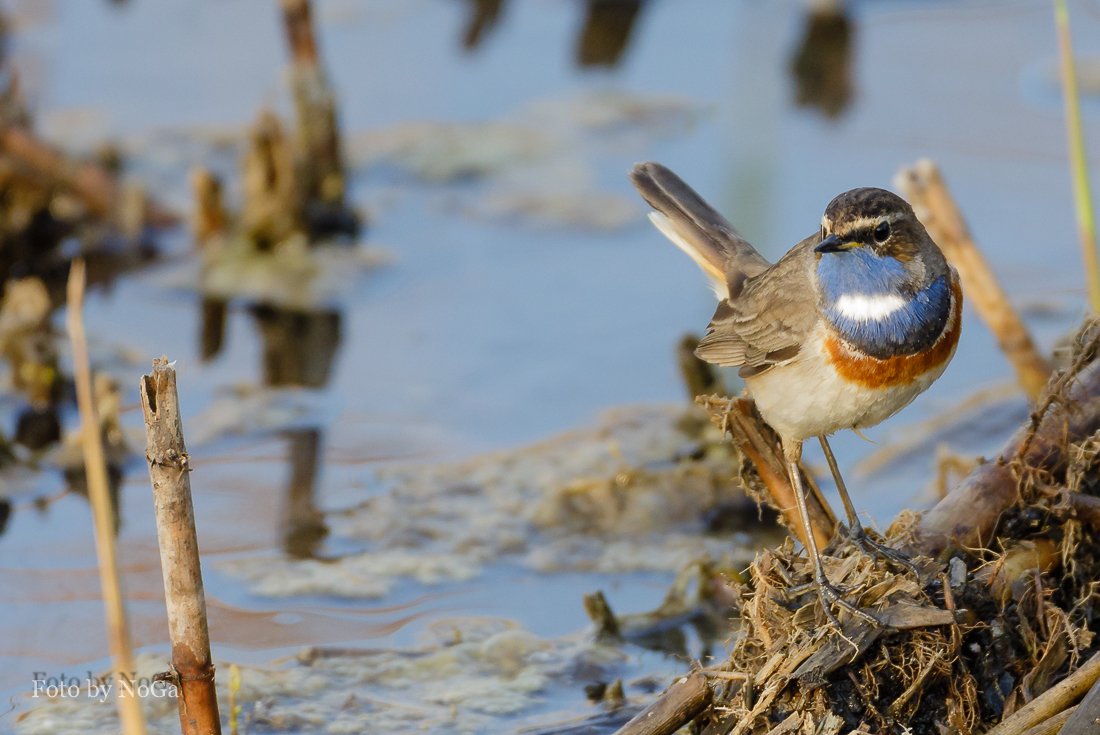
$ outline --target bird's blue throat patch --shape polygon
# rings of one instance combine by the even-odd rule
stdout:
[[[881,359],[917,353],[931,346],[941,335],[950,314],[951,293],[947,274],[939,277],[914,293],[904,264],[891,257],[881,257],[865,246],[841,253],[827,253],[820,258],[817,268],[817,276],[822,295],[824,315],[839,336],[865,354]],[[880,318],[856,319],[838,309],[838,302],[845,297],[861,296],[869,298],[895,296],[904,301],[904,305]]]

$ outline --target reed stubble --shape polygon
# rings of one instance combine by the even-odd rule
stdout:
[[[220,735],[221,729],[211,656],[205,602],[189,476],[190,468],[184,440],[176,386],[176,373],[165,357],[154,361],[152,372],[141,379],[140,392],[147,436],[146,453],[155,500],[155,509],[172,653],[172,671],[170,677],[178,687],[181,728],[183,735]]]

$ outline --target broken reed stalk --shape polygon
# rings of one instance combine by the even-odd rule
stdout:
[[[123,194],[121,188],[113,177],[101,167],[91,163],[76,161],[39,140],[29,131],[17,125],[0,125],[0,151],[39,174],[60,184],[73,192],[76,196],[93,215],[109,219],[118,216]],[[178,219],[175,215],[150,201],[145,201],[145,221],[155,227],[167,227],[176,224]]]
[[[221,728],[210,649],[206,610],[189,476],[190,468],[184,441],[176,385],[176,374],[165,357],[154,361],[152,372],[141,379],[140,392],[147,436],[146,454],[152,484],[174,671],[170,675],[178,689],[182,735],[220,735]]]
[[[768,498],[753,497],[759,502],[766,500],[781,513],[791,534],[805,545],[794,491],[789,481],[785,462],[778,437],[759,414],[751,400],[743,398],[726,399],[716,396],[704,396],[696,399],[714,418],[724,432],[729,433],[735,446],[745,458],[752,462],[764,486]],[[831,541],[837,526],[837,520],[812,476],[799,462],[808,489],[807,504],[814,534],[819,546],[823,548]],[[750,492],[749,483],[743,483]]]
[[[726,394],[724,383],[715,366],[701,359],[695,354],[700,342],[699,336],[690,332],[683,336],[675,351],[683,380],[689,395],[689,400],[693,401],[700,396],[715,394],[722,395]]]
[[[72,346],[73,363],[78,405],[81,419],[81,436],[89,498],[93,513],[96,548],[108,630],[108,637],[117,688],[117,703],[123,734],[128,735],[142,735],[145,731],[140,701],[131,686],[126,691],[119,682],[132,679],[135,673],[124,596],[122,591],[112,505],[100,424],[95,405],[90,364],[82,316],[86,274],[83,258],[72,260],[67,289],[67,326]]]
[[[288,44],[290,48],[292,61],[297,65],[316,64],[318,56],[313,26],[311,8],[309,0],[283,0],[282,5],[284,16],[284,25],[287,35]]]
[[[1100,654],[1096,654],[1071,675],[1036,698],[989,731],[986,735],[1019,735],[1059,714],[1078,701],[1089,691],[1100,677]]]
[[[934,162],[923,158],[912,168],[903,168],[895,178],[895,184],[914,209],[922,222],[947,259],[958,271],[966,300],[972,304],[1015,369],[1020,384],[1033,401],[1037,399],[1052,371],[1050,363],[1039,352],[1027,328],[1014,308],[985,257],[974,241],[961,212]]]
[[[1079,96],[1068,10],[1064,0],[1054,0],[1055,17],[1058,39],[1063,97],[1074,194],[1075,209],[1087,281],[1090,307],[1094,313],[1100,313],[1100,259],[1098,255],[1096,229],[1087,159],[1079,101]]]
[[[617,731],[615,735],[671,735],[697,716],[710,704],[712,697],[712,689],[701,672],[697,671],[676,681],[656,700]]]
[[[192,229],[195,242],[200,250],[212,236],[225,232],[228,226],[228,218],[223,201],[222,185],[220,179],[204,167],[197,167],[191,171],[191,183],[195,204],[195,209],[192,219]]]
[[[297,121],[297,144],[299,160],[297,170],[306,200],[306,211],[301,214],[310,219],[310,205],[330,209],[329,216],[333,216],[335,210],[343,210],[345,202],[345,182],[341,149],[342,145],[336,118],[336,98],[319,58],[310,0],[282,0],[285,27],[292,63],[291,74]]]
[[[1033,431],[1030,425],[1023,426],[1010,437],[995,460],[978,466],[962,483],[924,515],[918,529],[918,550],[931,557],[937,557],[946,550],[983,547],[990,541],[1000,516],[1018,499],[1018,483],[1012,467],[1016,460],[1038,472],[1053,472],[1068,460],[1062,449],[1066,444],[1081,441],[1100,429],[1100,359],[1073,376],[1064,396],[1047,410]],[[1058,392],[1062,387],[1062,380],[1053,380],[1047,390]]]

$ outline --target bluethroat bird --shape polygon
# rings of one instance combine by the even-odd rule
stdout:
[[[887,190],[860,187],[839,195],[826,206],[819,231],[799,243],[774,264],[767,262],[724,218],[673,172],[651,161],[634,166],[631,181],[654,210],[649,217],[656,227],[700,266],[711,281],[720,303],[696,352],[702,360],[722,366],[737,366],[761,414],[780,436],[821,603],[830,622],[840,627],[831,610],[832,603],[876,625],[879,620],[843,599],[824,574],[807,509],[806,496],[798,466],[804,440],[817,436],[845,507],[849,538],[863,550],[915,569],[906,555],[870,540],[855,511],[826,436],[839,430],[871,428],[903,409],[941,375],[954,354],[960,336],[962,299],[959,277],[905,201]]]

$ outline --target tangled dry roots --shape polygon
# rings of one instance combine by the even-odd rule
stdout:
[[[813,588],[811,565],[790,539],[778,549],[761,552],[752,565],[750,583],[738,587],[742,625],[726,662],[703,670],[716,689],[712,705],[695,720],[697,731],[709,735],[803,732],[827,734],[853,731],[934,734],[979,732],[1004,719],[1078,667],[1092,650],[1100,609],[1100,432],[1050,449],[1064,458],[1040,471],[1024,462],[1032,435],[1026,436],[1012,468],[1018,485],[1017,503],[1002,515],[990,548],[964,550],[938,560],[920,559],[921,579],[889,569],[843,540],[834,540],[823,556],[826,572],[833,584],[849,588],[845,597],[890,623],[887,630],[846,616],[842,633],[829,627]],[[1068,391],[1078,373],[1096,358],[1100,341],[1100,322],[1093,321],[1080,330],[1066,369],[1054,375],[1032,418],[1032,431],[1054,405],[1073,412]],[[886,533],[889,545],[913,550],[918,514],[905,512]]]

